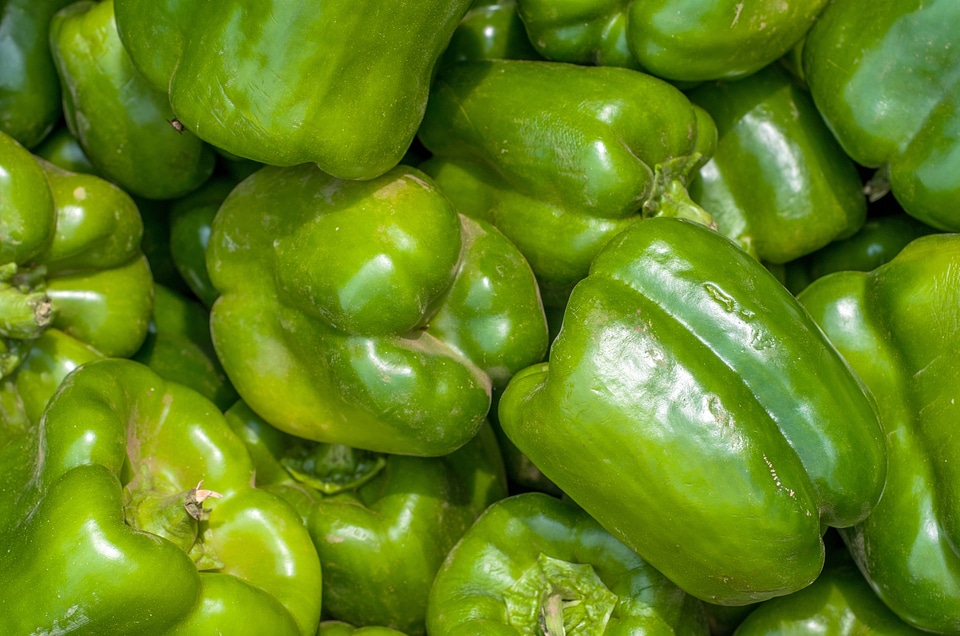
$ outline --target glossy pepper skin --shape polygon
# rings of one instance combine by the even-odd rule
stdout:
[[[33,455],[31,479],[18,495],[19,515],[0,538],[5,548],[0,555],[0,630],[8,634],[67,632],[110,634],[150,633],[154,634],[213,633],[214,627],[236,634],[270,633],[313,636],[319,623],[321,582],[319,561],[309,536],[292,507],[273,495],[252,487],[253,467],[243,442],[236,437],[215,405],[188,387],[163,380],[144,365],[130,360],[108,359],[89,362],[69,375],[43,414]],[[42,590],[53,585],[57,593],[25,594],[24,590]]]
[[[544,57],[557,61],[636,68],[667,79],[690,82],[719,79],[736,79],[749,75],[783,56],[811,27],[828,0],[800,0],[788,2],[765,0],[744,3],[737,0],[576,0],[560,3],[549,0],[517,0],[519,12],[532,43]]]
[[[464,16],[455,30],[441,58],[441,65],[453,64],[459,62],[492,59],[522,59],[533,60],[541,58],[530,42],[523,23],[518,14],[515,0],[506,0],[502,2],[482,3],[476,2]]]
[[[48,27],[51,16],[73,0],[3,0],[0,4],[0,74],[0,131],[11,136],[27,148],[34,148],[54,128],[61,115],[61,101],[60,86],[48,45]]]
[[[495,436],[489,426],[484,426],[473,440],[450,455],[434,458],[378,454],[342,446],[312,442],[284,434],[258,417],[241,401],[227,411],[228,422],[249,447],[257,469],[257,485],[287,499],[301,514],[317,548],[323,570],[323,614],[355,625],[390,627],[412,635],[423,634],[428,594],[437,571],[450,549],[488,505],[507,496],[506,474]]]
[[[960,352],[960,329],[955,318],[960,297],[960,238],[955,234],[935,234],[915,239],[891,261],[869,272],[838,272],[816,280],[797,296],[876,396],[888,447],[889,464],[883,495],[875,510],[865,521],[840,532],[861,569],[883,602],[905,621],[921,629],[942,633],[960,632],[960,516],[960,476],[954,461],[959,451],[954,427],[958,416],[957,392],[960,387],[960,367],[955,363]]]
[[[471,0],[369,0],[361,4],[339,0],[324,3],[321,11],[310,0],[261,2],[254,10],[243,0],[207,4],[187,0],[121,0],[115,4],[120,35],[136,66],[156,89],[167,92],[174,113],[186,128],[214,145],[236,155],[273,165],[286,166],[315,161],[323,171],[341,178],[366,179],[383,174],[399,162],[414,136],[423,114],[434,67],[458,23],[469,8]]]
[[[431,636],[482,634],[493,636],[575,633],[613,635],[645,633],[707,636],[708,630],[702,604],[681,590],[605,530],[578,506],[540,493],[525,493],[504,499],[491,505],[449,553],[433,584],[428,609],[427,629]]]
[[[317,636],[406,636],[402,632],[386,627],[379,626],[355,627],[341,621],[326,621],[321,622]]]
[[[171,123],[175,118],[165,93],[151,86],[133,66],[117,32],[112,0],[97,2],[84,0],[72,4],[55,15],[50,24],[50,45],[63,89],[63,108],[67,124],[100,175],[118,184],[131,194],[152,199],[167,199],[181,196],[197,188],[212,174],[215,157],[213,150],[189,131],[176,129]]]
[[[860,229],[848,238],[833,242],[810,254],[771,269],[792,293],[798,294],[813,281],[833,272],[844,271],[870,271],[890,261],[907,245],[915,239],[925,235],[935,233],[935,229],[904,213],[899,213],[868,218]]]
[[[237,185],[218,210],[207,250],[207,271],[220,296],[211,309],[211,328],[217,355],[242,399],[272,425],[298,437],[389,453],[431,456],[449,454],[474,436],[489,411],[492,386],[502,386],[515,371],[542,358],[547,346],[546,322],[533,273],[516,248],[493,226],[458,215],[426,174],[401,165],[381,177],[365,181],[341,181],[308,164],[291,168],[265,167]]]
[[[717,232],[683,219],[649,219],[616,236],[593,261],[589,277],[575,287],[547,362],[515,374],[500,400],[499,419],[506,434],[550,479],[609,530],[687,592],[718,605],[740,605],[790,593],[814,581],[825,559],[821,533],[828,526],[850,526],[866,518],[880,497],[886,461],[883,437],[872,402],[850,369],[799,304],[761,264]]]
[[[819,111],[848,155],[861,165],[886,170],[890,190],[907,213],[940,230],[960,231],[960,80],[960,5],[950,0],[881,0],[864,12],[862,3],[850,0],[836,0],[827,7],[805,41],[802,57],[806,80]]]
[[[518,246],[539,278],[546,305],[562,304],[573,285],[586,275],[591,260],[610,238],[642,217],[657,215],[690,215],[710,222],[709,217],[687,199],[685,185],[714,150],[717,130],[709,116],[668,83],[630,69],[585,67],[542,61],[488,60],[455,64],[439,72],[418,137],[434,157],[419,166],[434,179],[462,214],[490,221]]]
[[[767,601],[752,611],[739,625],[733,636],[807,636],[811,634],[828,634],[832,636],[858,636],[864,634],[874,634],[878,636],[921,636],[927,633],[916,629],[903,622],[877,597],[853,562],[846,556],[828,563],[816,581],[806,588],[787,596]]]
[[[808,93],[797,85],[782,66],[774,64],[735,82],[710,82],[688,92],[687,96],[709,113],[718,127],[718,144],[713,156],[699,171],[689,188],[691,198],[711,214],[721,233],[736,239],[764,262],[783,263],[810,253],[834,240],[850,237],[866,220],[867,204],[858,170],[836,142],[817,111]]]
[[[155,282],[153,312],[144,343],[131,358],[148,366],[163,378],[189,386],[211,401],[221,410],[225,410],[235,403],[238,397],[216,356],[209,330],[209,312],[203,305]]]
[[[36,158],[10,137],[0,133],[0,256],[0,379],[9,398],[24,408],[29,419],[36,421],[60,379],[78,363],[100,356],[126,357],[135,353],[145,338],[153,302],[153,280],[140,248],[142,224],[138,209],[127,193],[98,177],[67,172]]]

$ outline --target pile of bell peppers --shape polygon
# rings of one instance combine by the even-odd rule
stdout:
[[[0,634],[388,636],[505,636],[863,634],[960,634],[960,272],[960,3],[949,0],[443,0],[0,0]]]

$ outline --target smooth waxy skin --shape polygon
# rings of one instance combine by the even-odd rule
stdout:
[[[9,136],[0,135],[0,269],[0,365],[5,399],[11,410],[22,410],[31,421],[36,421],[60,380],[78,364],[99,356],[128,357],[139,348],[146,335],[153,300],[153,283],[147,263],[140,250],[142,224],[137,207],[127,193],[98,177],[67,172],[45,162],[39,161]]]
[[[324,579],[323,607],[325,615],[357,625],[390,627],[409,634],[423,634],[427,599],[433,579],[447,553],[485,507],[507,495],[506,475],[495,436],[486,425],[471,442],[448,456],[427,458],[375,454],[297,439],[272,427],[255,414],[241,401],[227,411],[228,422],[249,447],[257,472],[257,486],[284,496],[302,515],[320,556]]]
[[[734,636],[806,636],[810,634],[828,634],[832,636],[859,636],[865,634],[875,634],[879,636],[920,636],[927,633],[911,627],[902,621],[880,601],[849,557],[845,557],[829,564],[813,584],[793,594],[768,601],[752,611],[734,632]]]
[[[687,591],[715,604],[744,604],[794,592],[815,580],[825,556],[820,532],[827,526],[849,526],[865,518],[880,497],[886,460],[882,434],[872,404],[857,379],[797,302],[761,264],[718,233],[687,220],[649,219],[618,235],[594,260],[589,277],[576,286],[567,306],[561,331],[551,346],[549,361],[515,374],[499,402],[500,423],[507,435],[551,480],[620,539]]]
[[[48,45],[48,27],[51,16],[73,0],[4,0],[0,5],[0,59],[3,63],[0,67],[0,130],[28,148],[34,148],[53,129],[61,114],[61,99],[60,86]]]
[[[960,231],[960,29],[960,5],[950,0],[885,0],[872,4],[867,13],[857,1],[837,0],[826,9],[807,38],[802,52],[805,76],[818,109],[848,155],[863,166],[889,169],[889,187],[905,211],[927,224],[946,231]]]
[[[181,196],[197,188],[211,175],[214,165],[214,151],[188,131],[178,131],[170,124],[174,117],[165,93],[151,86],[133,66],[117,32],[112,0],[97,3],[78,2],[59,12],[50,23],[50,44],[63,89],[65,118],[71,133],[76,137],[99,174],[116,183],[132,194],[152,199],[167,199]]]
[[[706,635],[708,631],[702,605],[681,590],[606,531],[578,506],[540,493],[523,493],[492,504],[450,552],[435,580],[429,600],[427,625],[430,636],[481,634],[511,636],[540,633],[546,613],[552,615],[565,625],[565,633],[552,628],[548,633],[623,635],[640,633],[685,636]],[[550,601],[578,601],[580,605],[561,603],[554,605]]]
[[[361,627],[359,628],[340,621],[325,621],[321,622],[317,636],[406,636],[401,632],[387,627],[375,626]]]
[[[888,263],[870,272],[838,272],[816,280],[798,296],[876,397],[888,445],[889,466],[882,498],[868,520],[841,532],[857,562],[882,600],[904,620],[922,629],[943,633],[960,632],[960,514],[960,478],[954,460],[958,452],[955,425],[959,407],[955,398],[960,387],[960,372],[955,362],[960,351],[960,330],[957,323],[960,242],[956,234],[936,234],[915,239]]]
[[[470,0],[438,1],[374,0],[363,3],[337,1],[324,3],[320,11],[314,2],[273,0],[252,6],[247,0],[210,3],[191,0],[122,0],[116,3],[118,29],[134,63],[155,88],[169,93],[170,106],[185,126],[205,140],[236,155],[273,165],[288,166],[315,161],[322,170],[341,178],[366,179],[381,175],[399,162],[414,136],[425,106],[433,69],[458,23],[470,6]]]
[[[202,623],[210,617],[196,607],[233,607],[240,610],[218,621],[224,631],[249,634],[257,616],[272,618],[272,633],[314,635],[320,612],[320,566],[312,542],[294,511],[277,497],[251,487],[253,467],[242,441],[233,434],[217,407],[190,388],[163,380],[147,367],[133,361],[110,359],[90,362],[68,376],[44,413],[30,462],[34,468],[29,482],[21,489],[17,522],[0,540],[9,548],[0,555],[4,594],[0,594],[0,624],[4,633],[51,632],[69,625],[97,634],[127,634],[133,631],[203,633]],[[223,496],[203,502],[210,515],[198,521],[184,511],[182,496],[200,483]],[[23,594],[24,589],[41,590],[53,585],[55,594]],[[234,579],[226,584],[205,581],[208,576]],[[217,569],[211,576],[197,570]]]
[[[828,0],[802,0],[787,2],[772,0],[741,2],[737,0],[576,0],[560,3],[549,0],[518,0],[518,8],[532,43],[543,56],[557,61],[636,68],[670,80],[699,81],[718,79],[736,79],[750,74],[782,57],[809,29]]]
[[[717,132],[708,114],[692,105],[679,90],[658,79],[628,69],[583,67],[540,61],[494,60],[462,63],[441,70],[435,83],[418,138],[435,156],[419,166],[432,176],[462,214],[489,220],[519,247],[541,282],[546,304],[562,304],[572,285],[585,276],[591,259],[612,236],[643,217],[658,214],[684,214],[690,210],[670,196],[682,188],[713,151]]]
[[[824,246],[832,241],[852,235],[865,222],[867,207],[860,177],[855,166],[832,137],[806,91],[800,88],[780,65],[771,65],[748,77],[734,82],[716,82],[703,85],[687,93],[688,97],[710,114],[717,126],[718,142],[716,151],[689,186],[690,197],[711,214],[721,233],[737,240],[764,262],[781,263],[793,260]]]
[[[441,64],[449,64],[466,61],[490,59],[541,59],[529,41],[523,24],[517,12],[516,2],[509,0],[490,4],[475,3],[460,22],[454,32],[441,60]]]
[[[247,404],[274,426],[299,437],[383,452],[429,456],[448,454],[474,436],[488,412],[492,386],[504,384],[515,371],[541,358],[546,350],[546,324],[534,276],[518,251],[493,227],[458,215],[425,173],[401,166],[378,178],[362,182],[337,180],[309,164],[291,168],[265,167],[234,188],[217,213],[207,251],[207,271],[220,296],[211,309],[211,329],[217,354],[234,386]]]

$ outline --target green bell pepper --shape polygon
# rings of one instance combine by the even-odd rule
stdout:
[[[960,83],[960,4],[952,0],[882,0],[871,4],[866,12],[863,3],[853,0],[833,0],[806,37],[802,56],[806,79],[816,106],[848,155],[863,166],[882,169],[881,173],[904,210],[930,226],[947,231],[960,231]]]
[[[813,281],[830,273],[841,271],[870,271],[891,260],[908,244],[918,237],[936,232],[936,230],[903,212],[869,218],[857,232],[848,238],[833,242],[815,252],[777,267],[769,267],[792,293],[797,294]]]
[[[48,45],[48,26],[52,15],[73,0],[1,0],[0,5],[0,113],[0,132],[11,136],[28,149],[38,145],[55,126],[61,115],[61,99],[60,86]]]
[[[146,334],[152,306],[153,283],[148,265],[140,249],[142,222],[134,201],[118,188],[98,177],[67,172],[36,158],[10,137],[0,133],[0,381],[11,402],[20,402],[30,420],[36,420],[61,379],[78,363],[99,356],[129,357],[141,346]]]
[[[165,381],[144,365],[129,360],[107,359],[91,361],[70,374],[44,412],[32,454],[30,480],[17,495],[17,515],[0,536],[0,629],[1,633],[192,634],[206,633],[315,635],[320,616],[321,572],[315,549],[295,510],[276,496],[252,487],[253,469],[248,452],[215,405],[188,387]]]
[[[342,0],[328,1],[319,11],[315,2],[280,0],[259,3],[255,9],[242,0],[201,3],[190,0],[117,0],[116,9],[119,34],[135,65],[155,88],[168,93],[173,111],[186,128],[214,145],[236,155],[280,167],[315,161],[323,171],[341,178],[366,179],[383,174],[398,163],[411,142],[422,117],[434,67],[458,23],[469,8],[471,0],[369,0],[361,4]]]
[[[256,465],[256,485],[284,497],[301,513],[319,554],[324,576],[323,599],[324,615],[357,625],[386,626],[412,634],[423,634],[428,593],[437,571],[450,549],[487,506],[507,495],[506,475],[495,436],[489,426],[484,426],[475,438],[450,455],[433,458],[378,454],[342,446],[313,442],[285,434],[259,418],[241,401],[227,411],[227,420],[248,446]]]
[[[81,0],[58,12],[50,22],[50,45],[63,89],[63,107],[67,125],[101,175],[119,185],[132,194],[152,199],[175,198],[194,190],[212,174],[215,158],[213,150],[188,131],[176,129],[171,123],[175,118],[164,92],[153,88],[134,68],[117,32],[113,1],[96,2]]]
[[[719,136],[716,151],[691,183],[689,190],[692,199],[711,214],[719,231],[744,245],[762,261],[776,263],[791,261],[822,247],[833,240],[849,237],[864,223],[868,210],[858,169],[844,153],[824,124],[807,92],[800,88],[782,66],[773,64],[739,81],[706,83],[687,93],[689,98],[708,112],[716,123]]]
[[[643,217],[660,214],[693,216],[709,223],[709,216],[687,199],[685,185],[712,153],[717,133],[711,118],[673,86],[653,77],[628,69],[585,67],[541,61],[493,60],[458,63],[438,72],[418,138],[435,157],[421,164],[463,215],[490,221],[521,249],[539,279],[546,305],[562,305],[574,284],[585,276],[591,260],[610,238]]]
[[[387,627],[375,626],[370,626],[357,628],[341,621],[325,621],[320,623],[319,631],[316,636],[406,636],[405,634]]]
[[[515,0],[506,0],[489,4],[475,3],[462,19],[454,31],[441,59],[441,66],[460,62],[490,59],[522,59],[533,60],[541,57],[530,43],[523,23],[518,14]]]
[[[740,0],[574,0],[558,3],[552,0],[517,0],[519,12],[532,43],[544,57],[557,61],[636,68],[667,79],[687,82],[717,79],[736,79],[749,75],[783,56],[811,27],[828,0],[804,0],[785,2],[766,0],[745,3]]]
[[[804,589],[787,596],[766,601],[753,610],[739,625],[733,636],[807,636],[811,634],[823,634],[833,636],[860,636],[866,634],[881,636],[921,636],[926,633],[911,627],[902,621],[877,597],[853,562],[846,556],[828,564],[815,582]]]
[[[915,239],[891,261],[869,272],[837,272],[816,280],[797,296],[877,398],[888,449],[889,464],[883,494],[874,512],[857,526],[840,531],[859,566],[883,602],[905,621],[927,631],[956,634],[960,629],[960,550],[960,475],[955,459],[960,451],[955,430],[960,408],[957,397],[960,386],[960,328],[957,321],[957,308],[960,304],[960,235],[935,234]]]
[[[169,209],[169,248],[172,261],[180,276],[196,297],[207,307],[211,307],[219,294],[210,280],[206,265],[206,251],[210,238],[212,223],[220,206],[238,182],[232,178],[216,176],[192,193],[174,202]]]
[[[475,436],[490,407],[492,386],[503,386],[515,371],[542,358],[547,346],[547,327],[534,276],[516,248],[491,225],[459,216],[426,174],[401,165],[380,177],[365,181],[341,181],[308,164],[291,168],[265,167],[244,181],[226,198],[215,217],[206,256],[209,276],[220,295],[211,310],[211,329],[218,357],[241,398],[272,425],[298,437],[388,453],[434,456],[450,453]]]
[[[708,631],[702,604],[682,591],[603,528],[595,520],[574,504],[540,493],[524,493],[493,503],[448,554],[430,591],[427,625],[430,636],[483,635],[494,636],[602,634],[606,635],[647,634],[706,635]]]
[[[682,219],[656,218],[639,223],[614,238],[594,260],[588,277],[574,288],[548,361],[515,374],[499,402],[499,420],[507,435],[551,480],[611,532],[686,591],[706,601],[723,605],[745,604],[793,592],[811,583],[821,570],[825,553],[821,535],[827,526],[844,527],[864,520],[880,497],[886,463],[884,440],[873,403],[856,376],[791,294],[762,265],[716,231]]]
[[[65,125],[57,128],[45,138],[43,142],[32,150],[35,155],[67,171],[85,174],[97,174],[97,169],[90,161],[79,142],[70,132]]]
[[[209,329],[209,313],[205,307],[159,284],[155,284],[153,312],[145,342],[131,358],[148,366],[163,378],[189,386],[217,405],[220,410],[225,410],[235,403],[238,397],[216,357]]]

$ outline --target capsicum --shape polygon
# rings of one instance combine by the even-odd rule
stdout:
[[[517,0],[519,11],[532,43],[545,58],[565,62],[619,66],[644,70],[659,77],[686,82],[745,77],[780,58],[796,44],[811,27],[828,0],[805,0],[786,2],[763,0],[745,3],[739,0],[575,0],[558,3],[547,0]]]
[[[939,230],[960,231],[960,91],[960,6],[952,0],[881,0],[870,5],[868,12],[857,0],[834,0],[824,11],[805,39],[802,57],[804,74],[816,106],[848,155],[863,166],[881,169],[875,184],[886,184],[906,212]],[[883,185],[871,187],[879,197]]]
[[[574,504],[540,493],[522,493],[492,504],[452,549],[437,575],[430,593],[427,628],[430,636],[482,635],[499,636],[586,634],[675,634],[679,636],[706,636],[708,629],[702,604],[684,592],[598,524],[594,519]]]
[[[175,118],[165,92],[156,89],[143,78],[133,65],[117,33],[113,0],[99,2],[80,0],[59,11],[50,22],[50,46],[63,89],[63,109],[67,125],[100,175],[118,184],[131,194],[152,199],[167,199],[181,196],[195,189],[212,174],[215,157],[213,150],[189,131],[174,128]]]
[[[137,206],[125,192],[97,176],[69,173],[35,157],[7,135],[0,133],[0,272],[0,377],[6,404],[17,404],[31,421],[36,421],[60,380],[79,363],[101,356],[129,357],[140,347],[146,335],[152,307],[153,285],[150,270],[140,248],[142,223]]]
[[[299,437],[387,453],[435,456],[454,451],[476,435],[489,410],[492,386],[502,386],[515,371],[542,358],[547,346],[546,323],[534,275],[518,250],[493,226],[458,215],[428,175],[402,165],[379,177],[364,181],[339,180],[308,164],[290,168],[264,167],[240,183],[221,205],[214,220],[206,254],[208,275],[220,295],[211,309],[211,330],[218,357],[241,398],[270,424]]]
[[[642,218],[657,215],[689,216],[710,224],[710,216],[688,199],[685,185],[712,153],[716,142],[716,127],[708,115],[667,82],[629,69],[585,67],[544,61],[486,60],[455,64],[441,69],[436,78],[418,138],[434,156],[418,166],[430,175],[463,215],[490,221],[521,249],[539,279],[546,305],[562,305],[574,284],[586,275],[590,261],[612,236]]]
[[[956,461],[960,449],[955,431],[960,409],[957,398],[960,388],[960,327],[956,318],[960,301],[960,235],[942,233],[916,238],[889,262],[869,272],[835,272],[813,282],[797,296],[877,398],[888,449],[889,465],[882,497],[871,515],[855,526],[840,531],[856,561],[878,596],[903,620],[923,630],[950,634],[960,632],[960,511],[960,475]]]
[[[282,167],[315,161],[323,171],[341,178],[364,179],[379,176],[397,164],[413,139],[421,119],[435,65],[472,0],[381,0],[324,2],[321,10],[308,0],[271,0],[252,7],[244,0],[224,0],[213,5],[186,0],[119,0],[116,4],[118,33],[136,66],[155,88],[168,94],[171,108],[184,127],[204,140],[235,155]]]
[[[320,618],[321,570],[313,543],[295,511],[280,498],[252,487],[253,467],[245,447],[214,404],[187,386],[165,381],[147,367],[131,360],[101,359],[83,365],[66,377],[41,418],[32,455],[21,459],[31,465],[30,478],[16,496],[16,515],[0,534],[0,629],[3,633],[194,634],[221,631],[236,634],[282,634],[314,636]]]
[[[872,399],[854,373],[793,296],[763,266],[726,237],[698,223],[672,218],[653,218],[637,224],[613,238],[592,263],[589,276],[574,288],[547,362],[522,370],[511,379],[499,403],[499,422],[509,437],[551,480],[611,532],[686,591],[713,604],[740,605],[786,594],[810,584],[821,571],[825,552],[821,534],[827,526],[850,526],[868,517],[881,495],[886,465],[884,440]]]
[[[226,412],[228,422],[248,446],[256,466],[256,485],[283,497],[300,512],[318,551],[323,571],[323,606],[325,615],[357,625],[394,628],[410,634],[423,634],[428,594],[437,570],[453,545],[487,506],[507,495],[506,477],[497,441],[489,426],[484,426],[472,441],[447,456],[431,458],[379,454],[339,445],[314,442],[290,436],[267,424],[240,401]]]

